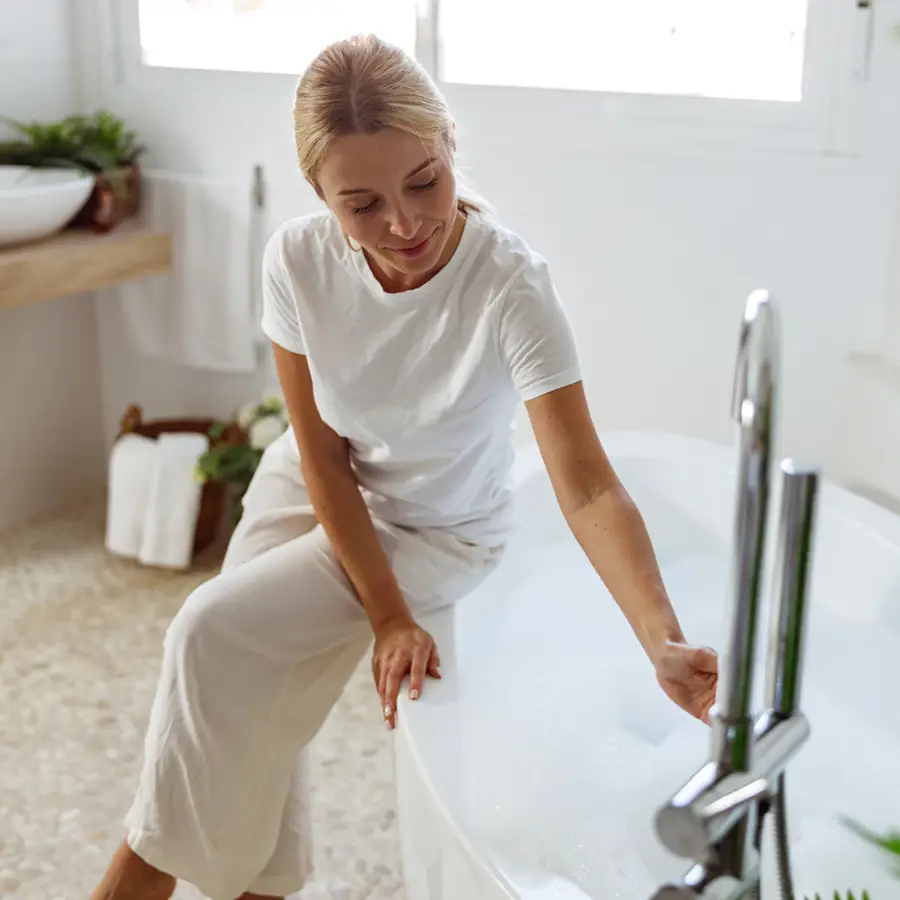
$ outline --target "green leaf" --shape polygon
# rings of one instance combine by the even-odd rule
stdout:
[[[862,825],[847,817],[842,817],[845,826],[870,843],[893,855],[900,856],[900,831],[891,831],[882,836],[876,834]]]
[[[119,168],[119,159],[116,153],[111,149],[98,146],[89,146],[78,149],[73,157],[87,167],[98,171],[102,171]]]
[[[833,900],[857,900],[853,891],[849,891],[846,895],[842,895],[839,891],[835,890],[833,896]],[[821,896],[818,892],[813,896],[805,895],[803,900],[822,900]],[[870,896],[867,890],[862,892],[860,900],[870,900]]]
[[[220,443],[202,455],[198,461],[199,468],[211,479],[225,483],[246,487],[255,472],[263,452],[246,444]]]
[[[54,122],[25,122],[2,116],[0,121],[4,122],[19,135],[19,140],[4,142],[4,153],[0,155],[0,160],[9,164],[46,166],[49,158],[56,160],[65,159],[91,171],[104,171],[118,168],[134,161],[145,149],[137,143],[136,134],[126,128],[124,121],[106,111],[102,110],[90,115],[73,115]],[[10,144],[16,144],[14,160],[7,156],[13,149]]]

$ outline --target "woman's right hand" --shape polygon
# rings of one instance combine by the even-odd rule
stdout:
[[[405,676],[410,675],[409,697],[414,700],[421,696],[426,675],[440,679],[440,660],[437,648],[431,635],[416,624],[412,617],[398,616],[385,620],[376,630],[372,664],[374,679],[382,704],[382,710],[388,729],[394,729],[396,722],[397,699],[401,682]]]

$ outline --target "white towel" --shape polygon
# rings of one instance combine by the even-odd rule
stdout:
[[[125,283],[113,289],[119,295],[127,340],[145,358],[219,372],[249,373],[255,371],[260,360],[258,243],[260,239],[259,212],[253,204],[252,180],[227,181],[170,173],[149,171],[142,173],[142,225],[171,233],[174,265],[170,274]]]
[[[194,474],[198,458],[208,447],[208,437],[193,433],[162,433],[158,439],[142,530],[142,537],[138,559],[146,565],[177,569],[187,568],[191,562],[195,532],[201,497],[202,485],[197,482]]]
[[[110,553],[129,558],[136,558],[140,550],[145,513],[150,490],[150,483],[157,452],[157,441],[135,434],[125,434],[116,440],[111,451],[108,466],[108,490],[105,546]]]

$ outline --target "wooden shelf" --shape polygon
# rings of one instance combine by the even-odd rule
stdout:
[[[91,291],[128,281],[170,272],[172,263],[171,239],[169,233],[147,230],[127,222],[104,234],[98,234],[86,229],[69,229],[37,242],[10,247],[0,248],[0,309],[21,306],[50,299]]]

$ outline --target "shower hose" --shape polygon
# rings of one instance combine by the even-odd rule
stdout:
[[[795,900],[793,881],[790,863],[786,803],[785,775],[783,771],[778,777],[775,790],[767,803],[762,806],[755,837],[756,851],[761,854],[762,836],[767,813],[771,811],[774,817],[773,822],[777,870],[780,900]],[[748,900],[761,900],[758,882],[748,893]]]

